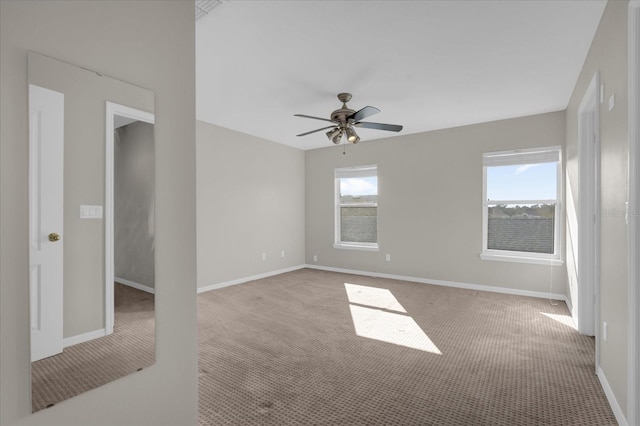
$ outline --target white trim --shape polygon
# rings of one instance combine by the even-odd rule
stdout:
[[[334,178],[338,179],[341,178],[349,178],[366,177],[377,176],[377,165],[366,165],[364,166],[357,166],[338,168],[334,168]]]
[[[510,165],[549,163],[555,163],[561,160],[560,154],[561,150],[561,146],[553,146],[551,147],[545,147],[513,150],[494,152],[488,152],[483,154],[483,166],[488,167]]]
[[[66,338],[63,341],[63,346],[66,347],[72,346],[77,344],[82,343],[98,338],[105,337],[107,334],[105,329],[100,329]]]
[[[105,147],[105,184],[104,217],[105,271],[105,329],[107,334],[112,334],[115,320],[114,305],[113,285],[115,273],[114,270],[114,244],[113,239],[114,227],[113,212],[114,172],[114,120],[115,122],[113,107],[111,103],[107,101],[106,106]]]
[[[113,285],[115,276],[114,265],[114,244],[113,240],[114,228],[114,213],[113,215],[114,204],[114,116],[117,115],[152,124],[156,123],[154,113],[144,111],[107,101],[106,106],[105,149],[105,185],[104,218],[105,268],[105,326],[106,334],[113,334],[114,320],[114,304]]]
[[[369,251],[373,251],[378,252],[379,248],[378,244],[365,245],[364,243],[346,243],[334,243],[332,248],[341,249],[354,250]]]
[[[602,387],[616,419],[619,425],[620,426],[628,426],[632,423],[628,423],[621,408],[617,401],[613,392],[609,384],[603,371],[600,367],[597,367],[596,373]]]
[[[350,274],[390,279],[442,286],[506,294],[532,297],[556,300],[567,302],[567,298],[565,294],[542,292],[501,287],[490,286],[479,284],[467,283],[405,276],[375,272],[337,268],[319,265],[305,264],[305,268]]]
[[[311,264],[303,264],[287,268],[225,282],[197,288],[198,294],[213,290],[273,276],[306,268],[311,269],[350,274],[391,279],[450,287],[490,292],[531,297],[550,299],[563,301],[569,305],[566,295],[558,293],[551,293],[491,286],[475,284],[414,277],[358,270],[340,268]]]
[[[482,243],[480,255],[481,255],[487,251],[488,243],[488,221],[487,188],[487,168],[483,164],[482,170],[483,174],[482,205],[482,210],[481,214],[482,220]]]
[[[281,274],[298,270],[308,266],[303,264],[277,270],[255,275],[224,282],[201,287],[197,287],[197,294],[235,285],[244,283]]]
[[[570,297],[566,295],[565,296],[563,300],[564,300],[566,304],[570,314],[572,317],[572,321],[573,319],[573,314],[572,316],[573,310],[573,306],[571,301],[571,297]],[[575,321],[573,321],[573,324],[575,324]],[[577,324],[576,326],[576,331],[577,329]]]
[[[339,205],[342,207],[376,207],[379,205],[376,203],[343,203]]]
[[[487,202],[488,205],[504,204],[508,205],[517,204],[522,204],[526,205],[531,204],[551,204],[551,203],[555,204],[559,202],[559,199],[539,199],[517,200],[498,200],[488,199]]]
[[[537,264],[551,266],[562,266],[564,263],[564,261],[560,259],[554,259],[539,257],[527,257],[526,255],[510,256],[511,255],[494,254],[489,251],[480,255],[481,259],[486,260],[502,261],[511,262],[522,263]]]
[[[640,313],[637,308],[640,304],[640,219],[639,215],[640,205],[640,186],[638,182],[640,175],[640,124],[638,118],[640,111],[640,58],[640,1],[633,0],[629,2],[628,33],[628,84],[629,102],[628,106],[629,148],[629,192],[628,199],[629,203],[628,212],[628,262],[629,268],[628,297],[628,382],[627,415],[628,423],[632,425],[640,423],[640,339],[637,335],[640,331]]]
[[[114,277],[114,281],[127,286],[146,292],[151,294],[155,294],[155,289],[152,287],[148,286],[135,282],[119,277],[115,276],[117,277]]]
[[[107,101],[106,103],[107,111],[112,113],[111,116],[116,115],[132,119],[135,121],[140,121],[151,124],[155,124],[155,117],[153,113],[141,110],[127,106]]]
[[[599,72],[596,70],[578,108],[578,143],[579,179],[578,234],[578,318],[574,318],[578,326],[579,333],[596,336],[596,366],[599,366],[599,286],[598,282],[599,272],[599,233],[600,227],[599,206],[599,149],[600,145],[599,126]],[[585,144],[585,137],[589,138]]]

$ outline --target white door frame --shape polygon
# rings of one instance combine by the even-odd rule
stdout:
[[[106,101],[106,116],[105,189],[104,222],[105,226],[105,233],[104,237],[105,245],[105,335],[113,334],[114,322],[114,280],[115,276],[114,267],[114,158],[114,126],[115,116],[120,116],[152,124],[155,124],[155,117],[153,113]]]
[[[629,187],[627,216],[628,220],[628,262],[629,268],[628,297],[628,312],[629,317],[628,334],[628,401],[627,424],[631,425],[638,424],[640,420],[640,339],[637,335],[640,331],[640,314],[637,309],[640,304],[640,185],[638,181],[640,177],[640,124],[638,118],[640,111],[640,83],[638,75],[640,69],[640,1],[634,0],[629,2],[628,35],[628,54],[629,64],[628,68],[629,100],[628,112],[629,140]]]
[[[599,119],[600,106],[599,91],[599,72],[595,72],[580,104],[578,111],[579,190],[578,229],[578,327],[579,333],[595,336],[599,340],[599,281],[600,263],[599,259],[600,219],[599,211],[600,195],[600,152]],[[599,365],[599,345],[596,343],[596,370]]]

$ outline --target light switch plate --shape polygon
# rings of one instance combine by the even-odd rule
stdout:
[[[89,205],[80,205],[80,218],[85,219],[103,219],[103,206]]]

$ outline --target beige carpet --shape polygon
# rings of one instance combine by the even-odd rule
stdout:
[[[114,334],[65,348],[63,353],[32,363],[32,408],[34,412],[105,384],[153,364],[155,357],[155,331],[154,298],[151,294],[116,283],[114,287],[114,303],[115,309]]]
[[[562,301],[555,307],[547,300],[302,269],[298,271],[205,293],[198,296],[200,349],[199,365],[200,425],[600,425],[617,424],[594,372],[594,341],[565,324],[569,312]],[[381,337],[396,343],[375,339]]]

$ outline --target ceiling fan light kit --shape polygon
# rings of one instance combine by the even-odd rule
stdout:
[[[353,127],[350,126],[346,128],[347,141],[351,143],[355,143],[359,142],[360,139],[353,128]]]
[[[401,131],[403,127],[399,125],[366,122],[360,121],[367,117],[381,111],[375,107],[367,106],[357,111],[348,108],[346,104],[351,100],[352,96],[350,93],[338,93],[338,100],[342,102],[342,107],[332,112],[329,119],[302,114],[294,114],[294,116],[331,122],[333,125],[325,127],[296,135],[299,136],[304,136],[324,130],[331,129],[326,134],[327,138],[335,144],[339,144],[341,142],[343,135],[346,135],[346,140],[350,143],[356,144],[361,140],[355,131],[354,127],[359,127],[397,132]]]
[[[341,129],[337,127],[335,127],[328,131],[326,134],[329,140],[332,140],[336,138],[336,136],[342,136],[341,133]]]

